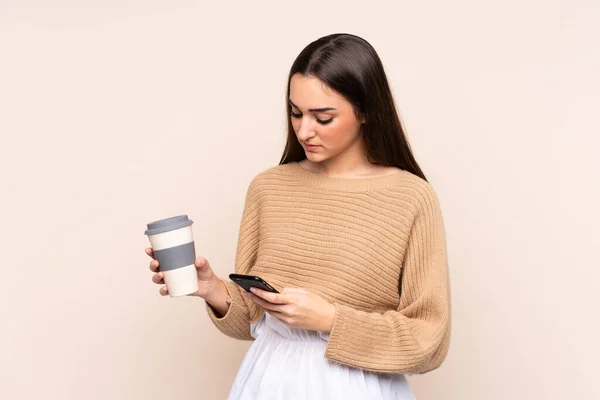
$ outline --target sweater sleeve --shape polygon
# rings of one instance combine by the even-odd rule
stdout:
[[[250,184],[247,191],[239,232],[235,263],[235,272],[239,274],[248,274],[255,263],[259,244],[259,210],[256,189],[256,178]],[[206,309],[211,320],[220,331],[230,337],[242,340],[254,340],[250,332],[251,317],[253,309],[249,303],[251,301],[242,297],[236,284],[229,280],[221,279],[224,283],[231,303],[227,312],[224,316],[220,316],[216,310],[206,301]]]
[[[329,336],[325,354],[327,359],[343,364],[377,372],[416,374],[424,373],[439,368],[448,351],[450,338],[450,286],[446,254],[445,235],[441,212],[436,195],[432,188],[428,185],[414,219],[404,257],[399,306],[394,310],[390,310],[382,313],[357,310],[346,305],[335,303],[336,310],[333,326]]]

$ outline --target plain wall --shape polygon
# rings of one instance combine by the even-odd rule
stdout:
[[[323,35],[338,32],[354,33],[371,42],[382,58],[415,155],[439,195],[446,225],[453,308],[451,349],[442,367],[426,375],[409,377],[419,399],[600,399],[596,383],[599,329],[600,165],[598,160],[600,91],[599,2],[581,1],[326,2],[302,2],[83,1],[0,1],[1,261],[0,397],[8,399],[224,399],[249,343],[222,336],[206,316],[203,299],[161,297],[148,269],[146,222],[186,213],[193,221],[197,255],[206,256],[221,277],[232,271],[245,190],[255,174],[279,163],[285,139],[285,89],[289,67],[302,48]]]

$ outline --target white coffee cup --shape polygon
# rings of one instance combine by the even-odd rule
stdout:
[[[187,295],[198,291],[198,285],[197,270],[195,266],[195,250],[192,229],[193,220],[188,219],[188,215],[181,215],[148,223],[145,233],[148,237],[153,251],[154,257],[159,263],[159,271],[164,272],[164,280],[171,297],[177,297]]]

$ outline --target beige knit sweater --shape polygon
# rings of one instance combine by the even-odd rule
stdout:
[[[280,291],[285,287],[300,287],[318,294],[336,306],[333,326],[326,346],[325,357],[331,361],[376,372],[405,373],[423,373],[439,367],[448,352],[451,326],[450,288],[447,264],[444,226],[437,196],[429,183],[406,171],[376,178],[336,178],[308,171],[295,162],[273,167],[258,174],[249,185],[240,230],[235,267],[236,273],[259,275]],[[224,279],[231,301],[229,311],[221,318],[207,302],[206,310],[216,327],[225,334],[238,339],[251,340],[250,323],[259,319],[265,311],[250,300],[243,298],[233,282]]]

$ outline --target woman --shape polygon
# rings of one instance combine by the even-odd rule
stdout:
[[[402,128],[381,61],[369,42],[351,34],[332,34],[308,44],[292,65],[287,88],[288,138],[280,164],[258,174],[249,185],[239,234],[235,273],[259,275],[281,293],[277,294],[258,290],[248,294],[235,285],[216,276],[205,258],[197,258],[199,289],[194,295],[206,299],[206,309],[215,326],[228,336],[244,340],[254,340],[239,369],[228,399],[414,399],[405,375],[428,372],[440,366],[447,353],[450,339],[450,294],[443,222],[437,196],[414,159]],[[156,260],[150,262],[154,283],[165,284]],[[166,296],[169,289],[163,286],[159,292]]]

